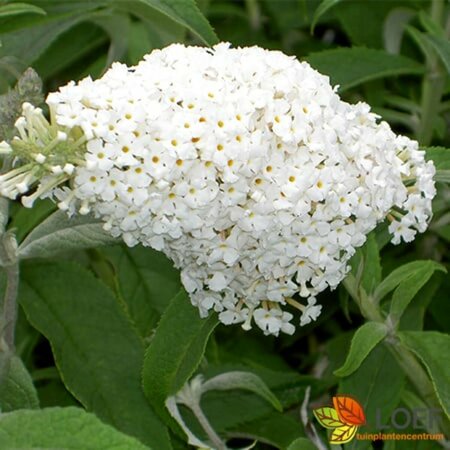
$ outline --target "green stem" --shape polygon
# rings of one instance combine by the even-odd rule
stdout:
[[[427,72],[423,80],[422,90],[421,111],[421,122],[417,134],[417,138],[421,145],[426,146],[430,144],[433,136],[433,127],[439,111],[441,99],[445,85],[446,73],[437,54],[433,51],[426,56],[426,64]],[[444,0],[432,0],[430,15],[431,19],[436,23],[441,24],[444,16],[445,8]]]
[[[14,234],[8,231],[1,236],[0,245],[0,258],[6,277],[6,286],[1,310],[0,323],[0,338],[10,351],[14,351],[14,343],[15,327],[17,316],[17,297],[19,281],[19,266],[17,256],[17,243]]]
[[[248,14],[251,27],[254,30],[259,30],[261,27],[261,13],[260,8],[258,2],[258,0],[246,0],[245,3]]]
[[[374,302],[371,296],[366,295],[363,289],[358,289],[355,277],[350,273],[343,282],[350,295],[355,301],[361,310],[362,315],[369,321],[382,322],[386,322],[391,330],[390,335],[383,341],[388,349],[394,356],[396,360],[407,377],[418,393],[430,408],[442,409],[441,405],[437,396],[432,382],[425,369],[414,354],[402,343],[396,334],[396,330],[384,318],[378,303]],[[441,428],[445,433],[450,434],[448,421],[444,418],[441,424]]]
[[[14,344],[15,328],[17,317],[17,297],[19,278],[19,271],[18,264],[16,263],[5,268],[7,283],[4,297],[3,306],[2,322],[4,325],[3,337],[6,344],[10,350],[14,350]]]

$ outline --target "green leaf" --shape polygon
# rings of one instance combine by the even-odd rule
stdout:
[[[137,22],[131,22],[129,37],[129,44],[127,52],[127,59],[130,63],[134,65],[138,63],[141,59],[155,47],[148,30],[149,27],[141,21]]]
[[[433,331],[404,331],[399,333],[400,340],[413,352],[419,357],[425,366],[433,383],[435,389],[440,402],[447,416],[450,417],[450,370],[449,357],[450,339],[449,335]]]
[[[88,449],[103,450],[151,450],[136,439],[121,433],[110,426],[103,423],[94,415],[86,412],[80,408],[71,407],[63,408],[56,407],[33,411],[23,410],[0,415],[0,445],[2,449],[23,448],[58,448],[66,450],[84,450]]]
[[[437,170],[450,170],[450,148],[438,147],[426,147],[420,149],[426,152],[425,156],[427,161],[432,160]]]
[[[347,358],[343,366],[333,372],[336,376],[345,377],[355,372],[368,355],[374,348],[387,334],[387,329],[384,324],[375,322],[368,322],[358,328],[353,337]]]
[[[20,358],[16,356],[12,356],[8,361],[5,375],[0,384],[0,412],[4,413],[18,409],[33,409],[39,407],[39,401],[36,390],[33,384],[31,377]]]
[[[425,401],[413,392],[408,390],[404,388],[401,399],[404,404],[412,411],[417,410],[425,411],[429,410]],[[429,433],[439,433],[439,426],[436,420],[430,420],[430,418],[420,414],[417,414],[417,418],[422,424],[424,429]]]
[[[268,401],[273,407],[279,411],[282,411],[282,407],[279,400],[261,379],[260,377],[250,372],[236,371],[221,374],[206,381],[202,387],[202,392],[206,392],[210,390],[217,390],[222,391],[238,389],[247,390],[256,394]]]
[[[181,286],[179,278],[179,272],[173,267],[173,263],[162,253],[149,248],[138,246],[131,248],[122,245],[103,249],[102,252],[114,266],[118,283],[119,290],[130,317],[143,337],[149,336],[153,331],[161,315],[168,306],[170,301],[179,291]]]
[[[206,319],[200,318],[198,309],[193,307],[186,292],[182,290],[172,301],[164,313],[146,352],[143,370],[143,385],[146,396],[159,414],[167,421],[173,423],[170,419],[165,407],[165,402],[167,398],[177,393],[189,379],[196,369],[204,353],[207,340],[218,322],[217,318],[213,315]]]
[[[445,37],[445,31],[440,24],[435,21],[426,11],[423,10],[419,12],[418,17],[423,28],[431,35],[442,37]]]
[[[10,16],[22,14],[35,14],[46,15],[46,11],[34,5],[25,3],[14,3],[12,4],[8,4],[0,6],[0,18]]]
[[[255,439],[262,443],[266,443],[280,449],[286,449],[294,440],[299,439],[304,435],[302,428],[297,417],[295,417],[277,412],[273,412],[260,419],[245,423],[238,427],[236,431],[237,434],[242,434],[250,438]],[[303,450],[309,450],[309,447],[304,447]]]
[[[425,284],[416,295],[413,302],[410,303],[403,314],[398,325],[398,330],[408,330],[415,331],[422,330],[424,327],[425,316],[427,312],[429,305],[437,299],[439,291],[445,277],[444,273],[439,272],[439,277],[438,274],[433,275],[430,281]]]
[[[177,22],[175,22],[166,15],[154,9],[150,8],[145,4],[139,1],[131,1],[125,2],[121,1],[120,7],[141,21],[132,23],[132,28],[137,24],[141,24],[141,30],[145,31],[146,35],[140,43],[140,51],[141,55],[138,60],[144,55],[148,53],[155,48],[162,48],[175,42],[184,42],[187,38],[187,29],[182,25]],[[131,32],[130,41],[130,50],[137,44]]]
[[[108,37],[102,29],[89,23],[84,22],[73,27],[60,36],[49,47],[40,58],[34,62],[34,66],[43,79],[48,79],[66,69],[70,71],[71,76],[74,80],[79,78],[79,72],[88,64],[89,58],[95,50],[100,48],[108,42]]]
[[[194,0],[141,0],[133,2],[128,2],[113,0],[114,3],[117,3],[133,12],[133,4],[140,3],[158,11],[167,16],[174,21],[186,27],[200,38],[206,45],[212,45],[218,42],[218,39],[211,26],[198,8]]]
[[[435,54],[430,44],[426,39],[424,34],[414,27],[410,25],[406,25],[405,28],[408,34],[412,39],[414,43],[415,43],[426,58],[432,57]]]
[[[32,208],[27,208],[13,204],[18,209],[13,212],[9,228],[16,230],[16,237],[19,243],[35,228],[46,218],[53,212],[55,211],[56,205],[49,199],[42,200],[38,199],[35,203]]]
[[[275,413],[271,405],[257,395],[247,391],[208,391],[202,397],[202,408],[215,430],[219,433],[226,433],[230,431],[240,432],[247,423],[262,420],[266,417]],[[233,364],[222,364],[216,365],[210,364],[202,369],[202,374],[208,379],[228,371],[240,371],[251,372],[261,378],[264,382],[277,397],[285,410],[291,409],[300,405],[304,398],[306,389],[309,385],[312,390],[312,396],[316,398],[325,392],[330,385],[330,381],[324,382],[309,376],[301,375],[289,368],[275,370],[266,368],[260,365],[250,366],[242,363],[248,359],[243,355],[239,363]],[[241,333],[241,338],[246,338]]]
[[[393,295],[389,314],[394,323],[397,323],[403,314],[409,304],[418,292],[428,281],[436,270],[446,272],[445,267],[433,261],[424,261],[420,266],[403,281],[399,285],[395,290]]]
[[[115,14],[109,11],[104,11],[106,12],[96,14],[91,18],[92,22],[102,28],[108,35],[110,39],[110,43],[105,68],[108,68],[113,62],[122,60],[128,49],[128,37],[131,23],[130,18],[127,14],[121,14],[117,13]],[[120,29],[120,33],[116,32]]]
[[[383,35],[384,47],[389,53],[396,54],[400,54],[403,36],[405,32],[405,27],[410,20],[417,14],[413,9],[405,7],[398,7],[392,9],[385,19],[383,29]]]
[[[389,422],[392,412],[399,404],[404,384],[405,376],[392,355],[384,345],[377,345],[357,370],[349,376],[342,379],[339,385],[337,392],[347,396],[351,396],[357,400],[363,408],[367,422],[363,431],[372,432],[380,432],[376,427],[378,424],[385,425]],[[346,450],[359,450],[371,448],[369,441],[359,441],[355,439],[346,445]]]
[[[329,10],[334,6],[343,0],[323,0],[316,9],[313,16],[310,29],[311,34],[313,33],[316,25],[319,19]]]
[[[450,183],[450,170],[437,170],[435,176],[434,175],[434,180],[437,182],[441,182]]]
[[[87,5],[84,1],[84,6],[80,7],[79,2],[75,2],[80,9],[75,8],[71,11],[63,14],[49,14],[46,16],[32,16],[32,20],[27,16],[14,18],[3,25],[0,31],[0,39],[2,43],[0,47],[0,58],[4,56],[19,55],[24,64],[30,65],[43,54],[46,49],[63,33],[82,21],[89,17],[89,10],[94,8],[97,4]]]
[[[395,289],[398,285],[406,280],[417,272],[422,270],[425,265],[434,267],[434,270],[442,270],[442,266],[434,261],[418,260],[403,265],[392,271],[377,287],[373,295],[376,302],[378,302],[384,298],[388,294]]]
[[[359,285],[363,287],[366,293],[371,293],[381,280],[381,273],[382,271],[378,245],[375,230],[367,236],[367,240],[363,247],[357,250],[351,261],[352,268],[353,268],[352,272],[357,276],[359,276]]]
[[[335,10],[335,14],[340,23],[341,27],[348,37],[352,45],[365,46],[372,48],[383,48],[383,37],[381,32],[389,14],[392,11],[393,7],[398,5],[399,1],[373,1],[370,5],[370,9],[362,7],[364,5],[359,1],[351,1],[345,0]],[[404,2],[409,5],[410,1]]]
[[[340,93],[360,84],[373,80],[387,77],[401,75],[422,74],[424,70],[423,66],[412,59],[399,55],[393,55],[381,50],[355,47],[353,48],[341,48],[328,50],[317,53],[310,54],[305,60],[321,73],[329,75],[333,85],[340,84]]]
[[[288,450],[316,450],[316,448],[314,444],[309,440],[305,438],[299,438],[297,439],[291,443],[287,449]]]
[[[450,74],[450,42],[447,38],[443,37],[436,36],[429,34],[423,34],[424,37],[434,49],[443,63],[448,73]]]
[[[81,216],[79,215],[69,218],[65,212],[61,211],[56,211],[47,218],[29,234],[19,247],[19,257],[22,259],[34,258],[38,257],[42,258],[49,257],[64,251],[71,250],[77,250],[107,245],[117,241],[108,233],[103,230],[102,225],[100,221],[89,216]]]
[[[68,389],[87,409],[96,413],[101,419],[126,433],[159,450],[169,450],[170,446],[166,427],[162,424],[146,400],[140,384],[140,374],[143,361],[144,351],[142,342],[109,289],[93,277],[91,273],[73,264],[64,262],[52,263],[35,263],[22,266],[22,280],[19,299],[31,324],[41,332],[50,341],[57,366]]]

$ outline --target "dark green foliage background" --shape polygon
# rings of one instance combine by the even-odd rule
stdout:
[[[389,245],[385,226],[380,226],[352,261],[352,275],[334,292],[327,291],[318,296],[324,310],[318,321],[298,330],[293,336],[263,337],[263,333],[218,325],[215,317],[202,321],[181,289],[178,273],[163,255],[142,247],[129,248],[97,239],[98,224],[79,222],[77,232],[58,224],[59,241],[54,239],[55,228],[44,228],[38,243],[29,233],[54,213],[54,204],[43,200],[27,211],[17,202],[10,203],[8,225],[23,245],[19,294],[20,308],[16,330],[15,355],[0,345],[0,362],[8,361],[0,383],[0,450],[18,447],[167,450],[188,448],[184,434],[163,405],[167,396],[176,393],[195,372],[207,378],[229,371],[245,371],[258,375],[278,398],[284,410],[279,412],[267,401],[249,390],[211,391],[202,396],[202,408],[216,431],[233,448],[241,448],[257,439],[256,449],[315,449],[309,440],[299,415],[307,386],[311,388],[308,419],[312,420],[311,409],[328,403],[336,392],[355,396],[365,409],[368,424],[360,431],[377,431],[376,420],[391,430],[390,415],[396,407],[412,408],[426,405],[405,360],[407,353],[432,381],[432,400],[441,410],[441,430],[447,430],[450,405],[449,303],[450,281],[444,269],[449,266],[450,216],[450,42],[450,7],[444,0],[196,0],[63,0],[31,0],[28,4],[0,0],[0,139],[10,139],[22,101],[42,102],[40,79],[25,69],[32,66],[42,79],[44,94],[85,76],[100,77],[114,60],[134,65],[149,51],[176,42],[206,46],[225,40],[236,46],[257,45],[295,55],[327,75],[347,102],[366,101],[397,132],[417,138],[439,170],[434,216],[428,230],[409,245]],[[436,442],[372,442],[353,440],[344,449],[429,450],[443,448]],[[185,421],[196,436],[207,439],[190,410],[181,408]],[[333,372],[345,363],[353,336],[355,348],[337,377]],[[315,422],[318,434],[327,446],[327,433]],[[377,295],[379,300],[378,316],[369,308]],[[441,7],[442,14],[434,18],[432,10]],[[81,427],[83,435],[75,440],[74,436]]]

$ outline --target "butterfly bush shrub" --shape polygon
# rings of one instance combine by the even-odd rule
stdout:
[[[189,448],[234,449],[326,450],[330,444],[347,444],[357,450],[371,450],[370,432],[428,433],[426,450],[443,448],[449,432],[448,363],[448,266],[450,140],[448,6],[441,0],[426,2],[372,2],[373,17],[360,21],[364,2],[313,2],[250,0],[244,2],[179,0],[140,2],[10,2],[0,5],[0,228],[0,285],[4,293],[0,311],[0,448],[108,448],[168,450]],[[398,429],[398,410],[414,418],[418,408],[430,413]],[[410,441],[395,441],[395,450],[410,450]]]

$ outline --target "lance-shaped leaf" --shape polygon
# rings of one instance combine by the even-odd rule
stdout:
[[[30,323],[50,341],[57,366],[68,389],[86,408],[119,430],[136,437],[145,443],[160,450],[169,450],[170,446],[167,430],[147,401],[141,387],[140,374],[144,356],[144,344],[123,310],[122,306],[109,289],[85,269],[71,263],[63,262],[53,263],[36,262],[23,265],[19,299]]]
[[[322,426],[328,429],[334,429],[342,426],[346,424],[340,420],[337,410],[331,407],[321,407],[323,408],[313,409],[313,413],[316,418]]]
[[[2,45],[0,48],[0,57],[12,55],[19,55],[24,64],[30,65],[39,58],[52,43],[62,34],[77,24],[88,18],[93,9],[98,8],[99,2],[85,2],[73,1],[71,2],[64,2],[63,8],[66,12],[58,12],[52,13],[52,3],[54,8],[61,7],[61,2],[46,2],[46,9],[47,15],[32,15],[34,16],[23,15],[17,16],[11,19],[7,24],[3,24],[0,30]]]
[[[102,246],[118,241],[109,234],[103,230],[101,222],[89,216],[77,216],[69,218],[65,212],[61,211],[56,211],[47,218],[29,234],[19,247],[19,258],[24,259],[38,257],[43,258],[53,256],[58,253],[69,250],[76,250]]]
[[[167,398],[177,393],[190,378],[197,367],[204,353],[206,344],[210,335],[218,322],[217,318],[213,315],[205,319],[200,318],[197,308],[193,307],[187,294],[184,290],[175,296],[163,315],[147,350],[145,357],[142,377],[145,394],[152,405],[163,419],[174,425],[167,411],[165,404]]]
[[[400,340],[421,359],[427,370],[433,383],[436,393],[446,415],[450,418],[450,367],[448,354],[450,346],[450,336],[442,333],[431,331],[404,331],[399,334]]]
[[[186,27],[200,38],[205,44],[210,45],[217,43],[218,39],[209,23],[199,10],[194,0],[139,0],[133,1],[113,0],[112,2],[128,9],[134,14],[136,10],[135,5],[142,4],[165,15],[174,21]]]
[[[441,169],[442,170],[450,170],[450,148],[440,147],[425,147],[420,149],[426,152],[425,156],[427,161],[432,160],[437,170]]]
[[[146,337],[152,334],[162,314],[172,299],[180,290],[179,272],[173,267],[173,263],[162,253],[149,248],[138,246],[130,248],[125,245],[104,248],[102,252],[114,266],[120,293],[125,303],[129,315],[142,337]]]
[[[424,67],[412,59],[399,55],[393,55],[381,50],[354,47],[352,48],[338,48],[310,54],[306,59],[313,67],[322,73],[329,75],[333,85],[338,84],[341,92],[360,84],[376,79],[405,74],[420,74],[424,72]],[[353,70],[348,70],[350,66]]]
[[[330,438],[330,444],[344,444],[350,442],[354,437],[359,426],[353,425],[344,425],[337,428],[332,431]]]
[[[444,270],[441,265],[433,261],[428,261],[418,260],[403,265],[392,271],[378,286],[375,290],[374,294],[374,298],[377,302],[381,300],[388,294],[396,288],[401,282],[405,281],[415,273],[421,270],[425,263],[429,264],[434,267],[434,270]]]
[[[313,16],[310,29],[311,33],[313,33],[316,25],[321,17],[333,7],[337,4],[343,0],[323,0],[316,9]]]
[[[394,292],[392,297],[392,301],[390,309],[390,316],[395,324],[396,324],[403,314],[409,304],[419,291],[428,281],[436,270],[446,272],[445,267],[433,261],[423,261],[421,265],[417,267],[415,271],[400,284]]]
[[[357,369],[372,350],[387,334],[387,328],[384,324],[375,322],[367,322],[356,331],[353,337],[347,358],[343,366],[333,372],[338,376],[347,376],[351,374]]]
[[[352,397],[358,401],[363,408],[367,423],[364,430],[370,432],[376,432],[380,430],[374,425],[378,423],[384,426],[388,425],[393,411],[398,406],[403,388],[404,382],[404,374],[385,345],[377,345],[361,365],[358,370],[349,376],[342,378],[338,388],[338,392]],[[361,450],[364,446],[358,441],[354,441],[348,447],[353,450]]]
[[[450,43],[447,37],[434,36],[429,34],[424,34],[423,36],[427,41],[434,49],[439,56],[443,63],[448,73],[450,74]]]
[[[8,4],[0,6],[0,18],[22,14],[35,14],[46,15],[46,11],[41,8],[31,4],[17,2],[13,4]]]
[[[22,410],[0,415],[0,444],[2,449],[35,449],[39,448],[43,449],[86,450],[86,449],[107,450],[115,449],[120,450],[151,450],[136,439],[121,433],[112,427],[103,423],[94,415],[86,412],[80,408],[71,407],[63,408],[56,407],[33,411]]]
[[[341,395],[333,397],[333,404],[337,412],[339,417],[342,422],[348,425],[364,425],[366,421],[365,415],[362,407],[359,402],[352,398],[347,396]]]
[[[282,411],[282,405],[278,399],[262,380],[259,376],[249,372],[237,371],[222,374],[212,378],[205,382],[202,386],[202,392],[206,392],[212,390],[219,390],[221,391],[237,389],[241,389],[253,392],[266,400],[273,405],[273,407],[279,411]]]

